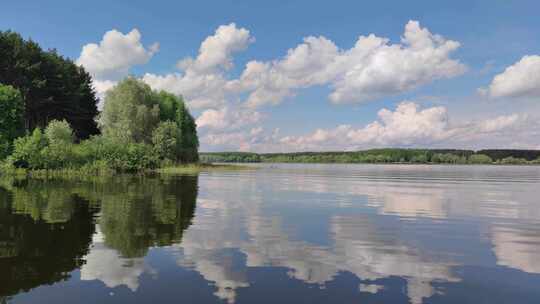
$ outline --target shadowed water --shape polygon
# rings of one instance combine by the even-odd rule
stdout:
[[[120,177],[83,182],[24,180],[3,180],[0,184],[0,303],[347,303],[540,303],[540,167],[523,166],[302,165],[256,165],[257,170],[202,173],[198,176]]]

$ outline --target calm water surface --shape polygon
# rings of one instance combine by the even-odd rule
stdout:
[[[121,177],[90,182],[28,181],[5,180],[0,182],[0,303],[347,303],[540,303],[540,167],[370,165],[260,165],[258,170],[204,173],[197,176]]]

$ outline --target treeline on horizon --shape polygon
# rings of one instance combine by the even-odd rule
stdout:
[[[384,149],[374,149],[359,151],[327,152],[310,152],[276,153],[230,152],[212,152],[200,153],[199,157],[201,161],[210,163],[217,162],[228,162],[251,163],[267,162],[298,163],[413,163],[426,164],[430,163],[437,164],[540,164],[540,150],[489,149],[476,151],[470,150],[448,149],[415,149],[388,148]]]
[[[182,97],[165,92],[152,90],[147,84],[133,77],[127,77],[106,93],[102,111],[98,112],[98,102],[90,74],[71,60],[60,55],[54,50],[43,50],[35,41],[23,39],[18,33],[0,30],[0,173],[21,168],[33,170],[57,170],[61,169],[78,170],[90,173],[106,171],[122,172],[143,170],[181,163],[197,162],[199,144],[195,122]]]

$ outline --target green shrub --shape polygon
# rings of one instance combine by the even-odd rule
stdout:
[[[140,143],[128,143],[121,144],[109,138],[101,136],[96,136],[75,145],[74,157],[81,166],[85,166],[89,164],[93,166],[99,165],[100,170],[105,168],[120,172],[129,172],[140,171],[146,169],[152,169],[158,167],[159,159],[151,145]]]
[[[527,164],[527,160],[519,158],[515,158],[511,156],[509,157],[504,158],[499,162],[502,164]]]
[[[27,168],[34,169],[38,169],[43,168],[43,164],[41,152],[47,145],[47,141],[40,128],[36,128],[31,135],[27,135],[19,138],[14,141],[14,151],[10,157],[10,161],[17,167]]]
[[[111,154],[105,159],[111,168],[117,171],[125,171],[130,172],[139,171],[145,169],[153,169],[157,167],[159,161],[154,152],[153,148],[149,145],[141,143],[131,143],[124,146],[116,146],[116,153]]]
[[[82,141],[74,147],[74,156],[79,164],[85,164],[92,163],[96,161],[103,160],[109,158],[117,152],[114,151],[119,150],[114,146],[121,145],[113,142],[113,141],[102,136],[94,136],[89,139]]]

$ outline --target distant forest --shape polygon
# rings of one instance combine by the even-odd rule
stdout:
[[[248,163],[271,162],[298,163],[422,163],[445,164],[540,164],[540,150],[524,150],[496,149],[475,151],[471,150],[445,149],[371,149],[371,150],[344,152],[308,152],[286,153],[265,153],[261,154],[246,152],[222,152],[200,153],[199,157],[202,162],[233,162]]]

